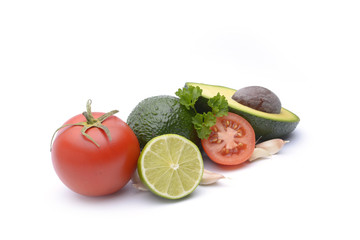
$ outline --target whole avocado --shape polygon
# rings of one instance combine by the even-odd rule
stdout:
[[[153,138],[165,134],[177,134],[185,137],[198,145],[201,143],[193,126],[192,119],[196,112],[187,109],[179,103],[179,98],[165,95],[160,95],[147,98],[143,100],[132,110],[127,119],[127,123],[134,132],[139,141],[141,149]]]

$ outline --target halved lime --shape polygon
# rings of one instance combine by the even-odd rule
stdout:
[[[203,164],[203,160],[199,149],[194,143],[182,136],[175,134],[166,134],[154,138],[147,143],[143,149],[138,161],[138,171],[141,181],[155,194],[162,197],[170,199],[178,199],[186,196],[193,192],[200,182],[201,181],[204,167]]]

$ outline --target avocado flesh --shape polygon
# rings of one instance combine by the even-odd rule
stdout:
[[[226,87],[199,83],[188,82],[184,86],[199,86],[202,90],[202,95],[198,101],[196,107],[198,111],[209,111],[207,104],[207,100],[212,97],[219,93],[225,96],[228,102],[229,107],[229,111],[237,114],[243,117],[251,124],[254,129],[256,136],[256,138],[262,141],[274,138],[280,138],[285,136],[292,132],[296,127],[300,120],[298,116],[286,109],[282,108],[279,114],[268,113],[260,111],[250,108],[235,101],[231,98],[236,91],[237,90]]]

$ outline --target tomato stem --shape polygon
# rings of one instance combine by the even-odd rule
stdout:
[[[83,126],[80,133],[91,141],[98,147],[100,147],[100,146],[91,136],[86,133],[87,130],[93,127],[95,127],[103,130],[106,134],[110,142],[112,140],[110,132],[108,128],[101,123],[109,117],[119,112],[118,110],[114,110],[110,112],[106,113],[102,115],[98,118],[94,118],[91,111],[91,107],[92,101],[89,99],[87,102],[86,107],[87,111],[82,113],[85,118],[86,118],[86,122],[82,122],[71,124],[65,124],[58,128],[54,133],[51,140],[50,147],[50,151],[52,150],[52,146],[53,140],[57,132],[61,129],[65,127],[72,126]]]
[[[90,98],[87,102],[86,107],[87,111],[82,113],[86,119],[88,124],[93,124],[97,121],[96,120],[93,116],[91,112],[91,106],[92,102]]]

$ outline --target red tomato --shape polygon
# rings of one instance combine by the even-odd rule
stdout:
[[[62,128],[58,133],[56,138],[53,143],[51,152],[53,165],[56,172],[63,183],[73,191],[83,195],[92,196],[98,196],[110,194],[116,192],[127,184],[136,169],[138,159],[140,152],[139,143],[136,136],[128,125],[116,116],[110,116],[101,123],[109,130],[112,139],[110,140],[104,131],[96,127],[89,128],[86,132],[99,146],[98,146],[81,133],[82,126],[70,126]],[[80,114],[68,120],[65,124],[70,124],[87,121],[84,116]],[[93,113],[94,118],[100,117],[104,113]]]
[[[236,114],[229,112],[227,116],[217,118],[216,124],[211,128],[212,132],[208,139],[202,139],[202,145],[206,153],[211,160],[219,164],[226,165],[237,165],[242,163],[248,160],[252,154],[254,150],[255,146],[255,134],[253,129],[249,122],[240,116]]]

